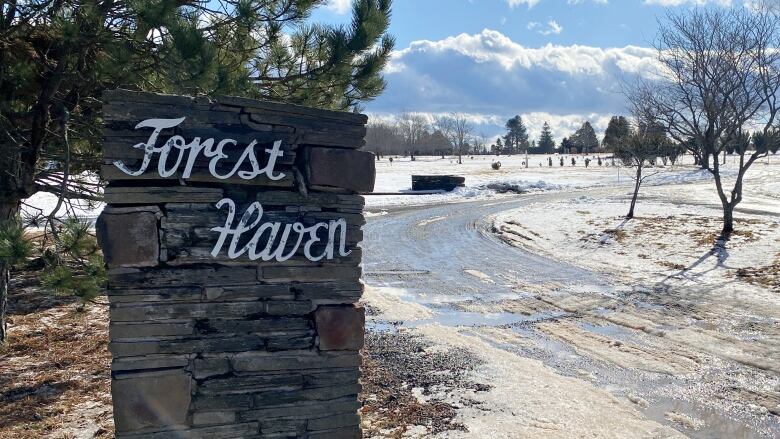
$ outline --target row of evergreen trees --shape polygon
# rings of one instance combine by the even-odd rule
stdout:
[[[605,151],[613,152],[618,145],[619,141],[627,136],[630,130],[628,120],[623,116],[613,116],[609,123],[602,141],[598,140],[596,133],[589,121],[585,121],[579,129],[569,137],[562,139],[560,145],[556,145],[550,125],[545,121],[538,141],[534,140],[529,141],[528,130],[521,116],[517,115],[507,121],[506,126],[507,133],[502,137],[497,138],[496,142],[491,145],[491,151],[495,154],[502,154],[509,155],[527,152],[531,154],[549,154],[558,152],[565,153],[585,153]]]

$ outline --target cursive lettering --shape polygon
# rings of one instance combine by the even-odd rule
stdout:
[[[250,180],[264,174],[270,180],[275,181],[284,178],[285,174],[281,172],[275,172],[275,166],[278,159],[284,155],[281,149],[282,140],[274,141],[272,148],[263,149],[268,156],[267,164],[261,167],[255,152],[257,142],[253,141],[246,146],[235,164],[229,172],[223,174],[217,171],[220,161],[230,157],[225,152],[226,148],[238,148],[238,142],[233,139],[224,139],[218,142],[211,138],[203,140],[196,136],[189,143],[180,135],[171,136],[162,146],[156,146],[160,134],[162,130],[176,127],[184,121],[185,117],[171,119],[154,118],[142,121],[136,125],[134,129],[147,128],[152,128],[153,130],[146,142],[135,144],[133,148],[144,150],[144,155],[139,169],[132,170],[121,160],[113,161],[114,165],[123,172],[132,176],[140,176],[146,172],[155,154],[159,154],[157,174],[162,177],[169,177],[175,174],[186,158],[181,177],[186,179],[190,177],[197,158],[200,154],[209,159],[208,169],[211,175],[216,178],[222,180],[230,178],[236,175],[241,179]],[[247,164],[250,170],[239,170]]]
[[[261,203],[253,202],[244,212],[236,225],[234,225],[236,217],[236,204],[231,198],[224,198],[216,204],[217,209],[227,208],[227,217],[223,226],[211,228],[213,232],[218,232],[219,236],[211,254],[216,258],[230,238],[227,253],[228,258],[235,259],[246,254],[250,260],[275,261],[282,262],[291,259],[302,247],[304,256],[311,261],[329,260],[334,258],[337,250],[339,256],[348,256],[352,252],[346,250],[346,232],[347,224],[344,218],[317,223],[308,227],[299,222],[284,224],[280,222],[262,222],[263,210]],[[323,242],[320,231],[327,232],[324,248],[321,253],[315,254],[314,246]],[[244,245],[239,244],[248,236],[252,236]],[[337,237],[339,242],[336,250]]]

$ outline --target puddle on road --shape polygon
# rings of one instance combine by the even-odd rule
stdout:
[[[640,409],[647,417],[676,428],[692,439],[726,438],[733,439],[755,439],[771,437],[770,433],[766,432],[762,434],[744,423],[732,419],[718,411],[683,401],[667,398],[657,398],[652,399],[648,407]],[[666,413],[682,413],[701,424],[693,428],[687,428],[668,418]]]
[[[366,324],[376,329],[382,328],[384,329],[413,328],[431,324],[437,324],[449,327],[481,327],[485,326],[496,327],[511,327],[529,324],[560,317],[567,313],[557,311],[532,313],[528,315],[505,312],[486,313],[462,311],[452,307],[453,303],[428,303],[416,300],[414,302],[430,309],[435,313],[433,317],[424,319],[403,321],[384,321],[380,319],[371,320]]]

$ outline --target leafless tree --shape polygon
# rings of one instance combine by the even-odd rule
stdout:
[[[484,132],[480,132],[476,138],[477,140],[477,148],[475,148],[475,154],[481,154],[487,152],[490,140],[488,136]]]
[[[722,208],[723,222],[722,237],[727,239],[734,229],[733,211],[743,197],[743,180],[746,172],[755,161],[767,154],[767,146],[774,142],[774,130],[778,108],[777,93],[780,88],[780,52],[774,49],[778,46],[778,16],[768,9],[748,10],[740,8],[696,8],[682,12],[669,13],[661,24],[656,45],[659,68],[656,77],[642,80],[628,88],[627,94],[636,115],[662,125],[670,137],[681,144],[693,145],[700,155],[701,164],[712,173]],[[721,172],[720,156],[728,151],[739,153],[738,169],[735,178],[725,179]],[[757,129],[766,140],[757,148],[736,148],[748,128]]]
[[[462,156],[468,147],[468,139],[473,131],[473,127],[464,114],[456,113],[448,116],[438,117],[435,122],[437,129],[441,130],[450,140],[458,157],[458,164],[462,164]]]
[[[415,148],[418,144],[428,129],[428,121],[423,115],[406,112],[401,115],[398,123],[399,129],[403,138],[409,149],[410,157],[413,162],[415,159]]]
[[[636,121],[635,126],[626,138],[614,146],[614,153],[626,166],[635,168],[635,185],[628,213],[625,218],[630,219],[634,218],[634,212],[640,188],[646,179],[658,173],[644,174],[645,166],[653,163],[660,157],[668,157],[674,149],[671,141],[667,138],[664,128],[655,124],[651,121],[640,120]]]

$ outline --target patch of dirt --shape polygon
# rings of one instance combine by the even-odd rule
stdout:
[[[83,432],[90,431],[89,437],[106,438],[113,437],[113,426],[110,391],[110,355],[107,348],[108,336],[108,318],[107,307],[102,305],[90,305],[82,309],[77,300],[52,296],[41,290],[38,284],[39,272],[16,273],[9,288],[9,340],[0,350],[0,438],[18,439],[47,437],[60,438],[81,437]]]
[[[769,265],[761,267],[748,267],[738,269],[735,274],[736,278],[740,279],[752,284],[761,286],[775,292],[780,293],[780,256],[775,262]]]
[[[491,387],[469,381],[465,376],[480,363],[471,353],[458,349],[443,351],[432,349],[419,338],[402,332],[367,331],[364,348],[362,352],[363,361],[362,366],[363,373],[361,398],[363,402],[362,421],[365,437],[401,438],[411,433],[424,437],[447,431],[467,431],[464,425],[454,421],[457,405],[474,405],[473,401],[450,401],[446,394],[467,389],[486,392]]]

